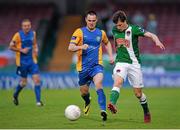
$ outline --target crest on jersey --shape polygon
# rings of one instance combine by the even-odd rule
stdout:
[[[130,36],[131,32],[129,31],[126,32],[127,36]]]
[[[139,27],[139,31],[141,32],[145,32],[145,30],[143,28]]]
[[[100,36],[97,36],[96,39],[97,42],[100,42],[101,39]]]

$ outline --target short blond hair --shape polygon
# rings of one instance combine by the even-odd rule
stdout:
[[[31,22],[30,19],[23,19],[21,23],[28,22],[32,23]]]

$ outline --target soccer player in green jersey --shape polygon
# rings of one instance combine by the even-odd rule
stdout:
[[[154,34],[144,30],[144,29],[138,26],[132,25],[127,22],[127,18],[126,14],[122,11],[117,11],[113,16],[113,21],[115,25],[112,30],[114,39],[116,46],[116,50],[117,54],[115,62],[115,66],[113,72],[114,83],[111,92],[110,97],[110,101],[108,105],[108,109],[113,113],[115,114],[117,111],[116,104],[119,97],[120,91],[120,89],[127,76],[131,86],[133,86],[134,91],[135,95],[139,100],[144,112],[144,122],[147,123],[151,122],[151,117],[147,101],[146,96],[142,91],[143,86],[143,82],[141,68],[141,63],[139,55],[138,38],[140,36],[146,37],[151,39],[156,45],[162,49],[165,49],[164,45],[160,42],[159,38]]]

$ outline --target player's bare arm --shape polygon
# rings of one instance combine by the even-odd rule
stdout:
[[[27,54],[29,52],[29,48],[26,48],[20,49],[15,46],[15,43],[16,45],[15,41],[11,41],[10,44],[9,49],[16,52],[21,52],[25,54]]]
[[[159,39],[155,34],[148,32],[147,31],[144,35],[144,36],[152,39],[152,40],[156,45],[157,46],[162,49],[164,50],[165,48],[165,46],[161,43]]]
[[[36,36],[36,32],[34,30],[33,34],[34,32],[34,36],[33,47],[33,52],[37,57],[38,55],[38,48]]]
[[[89,47],[88,46],[87,44],[84,44],[80,46],[78,46],[74,44],[69,44],[68,50],[74,52],[78,51],[79,50],[85,50]]]
[[[106,49],[109,56],[109,60],[110,64],[114,64],[114,60],[112,52],[112,47],[110,42],[109,42],[105,45],[105,49]]]

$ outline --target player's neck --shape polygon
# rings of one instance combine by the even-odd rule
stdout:
[[[90,29],[87,25],[86,27],[89,31],[93,32],[96,28]]]
[[[22,30],[25,35],[26,35],[30,32],[28,31],[29,32],[25,31]]]

